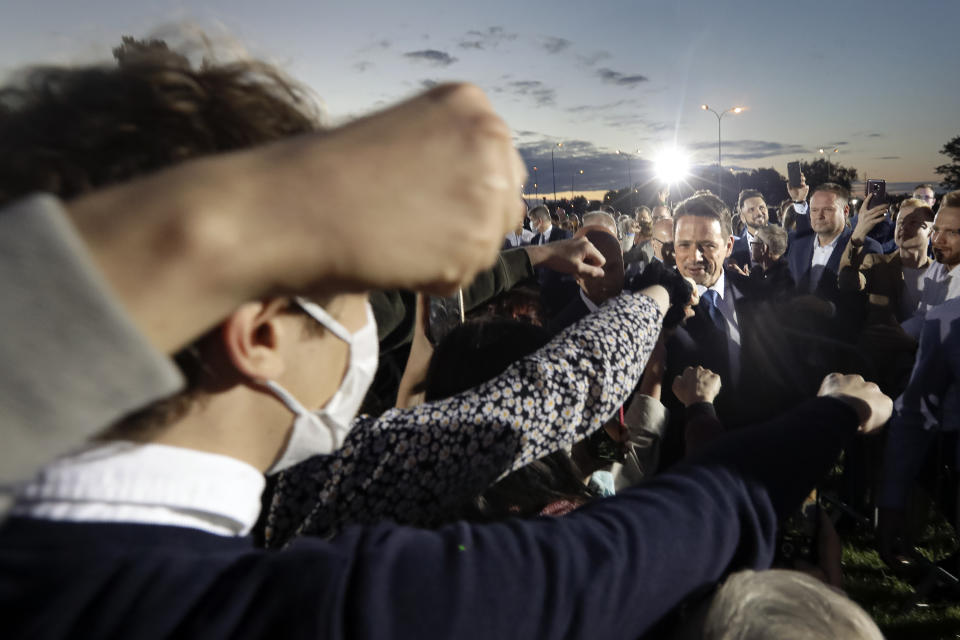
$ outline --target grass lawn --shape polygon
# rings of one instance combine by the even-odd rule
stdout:
[[[960,638],[960,596],[945,591],[919,606],[915,604],[916,592],[911,583],[899,578],[883,562],[878,555],[872,532],[842,533],[843,547],[842,558],[845,581],[844,586],[849,596],[868,611],[889,640],[935,640]],[[952,528],[942,518],[927,527],[917,546],[930,561],[942,559],[958,548],[958,543]],[[912,579],[913,584],[919,584],[919,580]]]

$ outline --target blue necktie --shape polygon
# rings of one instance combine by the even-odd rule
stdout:
[[[707,289],[700,297],[701,304],[704,304],[709,317],[717,329],[727,333],[727,323],[719,308],[719,295],[717,291],[712,289]]]

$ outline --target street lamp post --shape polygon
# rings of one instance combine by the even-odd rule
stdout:
[[[632,178],[631,161],[631,157],[632,153],[619,150],[616,150],[616,154],[625,156],[627,161],[628,190],[633,190]],[[636,153],[640,153],[640,149],[637,149]]]
[[[821,147],[818,149],[818,153],[826,160],[827,168],[827,179],[829,182],[832,167],[831,165],[829,153],[825,153],[825,149]],[[840,149],[834,148],[830,153],[838,153]]]
[[[556,148],[562,148],[562,143],[557,143],[555,148],[552,149],[551,150],[551,160],[553,179],[553,188],[554,202],[557,202],[556,191],[555,163],[554,152]]]
[[[722,199],[722,151],[721,121],[724,115],[731,112],[735,114],[739,114],[743,111],[743,107],[738,106],[729,108],[719,113],[715,110],[711,108],[706,104],[702,104],[701,109],[705,111],[709,111],[717,117],[718,123],[718,168],[717,173],[719,197]]]
[[[574,196],[575,186],[575,177],[577,172],[573,172],[571,178],[571,200],[572,200]],[[583,175],[584,171],[583,170],[579,170],[579,175]]]

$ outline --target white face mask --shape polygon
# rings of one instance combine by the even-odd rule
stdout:
[[[267,475],[279,472],[315,455],[330,453],[341,446],[372,382],[378,366],[379,346],[376,322],[370,304],[366,302],[367,324],[353,335],[317,304],[301,298],[295,298],[296,304],[329,331],[349,344],[349,355],[347,371],[338,389],[322,409],[309,411],[276,382],[267,381],[263,384],[288,407],[296,416],[288,443],[280,457],[267,471]]]

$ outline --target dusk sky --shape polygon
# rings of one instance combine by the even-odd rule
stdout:
[[[576,189],[604,189],[625,184],[625,158],[614,154],[616,149],[639,151],[638,161],[676,143],[689,151],[695,163],[716,162],[717,118],[699,108],[704,101],[719,111],[740,104],[747,110],[723,117],[724,168],[773,167],[785,174],[789,159],[814,159],[818,147],[837,148],[831,159],[892,183],[937,181],[933,168],[947,160],[937,152],[947,140],[960,134],[960,36],[960,2],[953,0],[901,2],[702,2],[588,2],[422,1],[414,3],[374,1],[332,2],[236,1],[172,2],[4,0],[0,28],[0,72],[4,75],[28,63],[106,61],[123,34],[145,37],[164,25],[192,23],[217,38],[227,33],[252,55],[273,61],[318,92],[332,122],[344,121],[409,95],[437,81],[466,80],[482,86],[515,133],[517,143],[530,165],[549,170],[549,150],[558,142],[565,144],[557,155],[558,187],[568,188],[571,173],[578,170]]]

